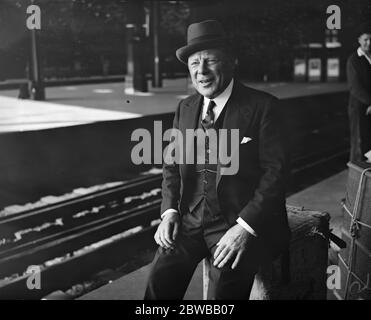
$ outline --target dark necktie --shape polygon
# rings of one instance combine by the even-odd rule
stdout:
[[[216,105],[214,101],[212,100],[210,100],[209,104],[208,104],[206,116],[202,121],[202,124],[205,129],[209,129],[209,128],[213,127],[214,123],[214,114],[213,110]]]

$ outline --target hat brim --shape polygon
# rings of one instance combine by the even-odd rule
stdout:
[[[194,53],[199,51],[216,48],[221,48],[226,46],[227,45],[226,38],[220,38],[216,39],[208,40],[193,44],[188,45],[180,48],[176,51],[176,55],[179,60],[184,64],[188,64],[188,57]]]

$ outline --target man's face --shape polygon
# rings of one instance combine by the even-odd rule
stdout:
[[[361,35],[358,40],[361,48],[365,53],[370,53],[371,51],[371,34],[367,33],[365,33]]]
[[[217,97],[227,87],[233,76],[233,63],[229,57],[220,49],[210,49],[193,53],[188,59],[188,66],[193,85],[200,94],[210,99]]]

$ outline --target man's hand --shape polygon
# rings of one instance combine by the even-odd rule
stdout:
[[[371,105],[369,106],[368,107],[366,111],[366,115],[371,115]]]
[[[233,269],[237,266],[241,258],[241,256],[246,249],[248,243],[254,236],[251,234],[240,225],[236,224],[227,231],[220,240],[217,245],[218,247],[214,254],[214,266],[221,268],[230,260],[234,258],[234,261],[231,267]]]
[[[174,245],[178,233],[180,222],[180,217],[178,213],[174,212],[171,213],[167,213],[164,217],[159,226],[155,234],[154,238],[157,244],[166,249],[174,249]]]

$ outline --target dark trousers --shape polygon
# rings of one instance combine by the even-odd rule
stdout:
[[[227,229],[222,232],[218,232],[218,237],[215,232],[205,233],[203,229],[190,231],[183,228],[179,234],[176,241],[175,250],[165,249],[159,246],[152,264],[144,299],[147,300],[165,300],[174,299],[179,300],[183,298],[190,281],[199,262],[206,257],[211,258],[211,262],[215,261],[212,257],[217,247],[214,241],[221,238]],[[231,269],[233,259],[222,268],[218,269],[211,264],[209,279],[208,299],[213,300],[242,299],[248,299],[254,281],[254,277],[258,269],[261,259],[261,252],[258,241],[254,237],[249,244],[238,265],[235,269]],[[212,230],[220,230],[220,228],[215,228]]]
[[[350,122],[350,142],[351,146],[350,151],[350,161],[366,161],[365,153],[371,150],[371,116],[365,114],[368,106],[359,104],[357,105],[350,105],[348,109],[349,118]]]

